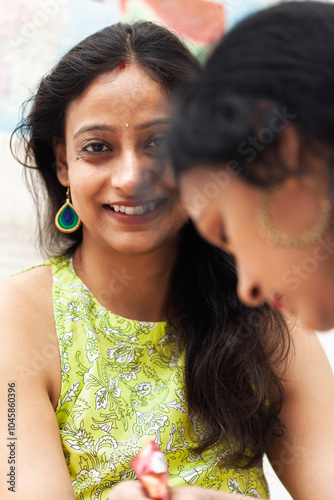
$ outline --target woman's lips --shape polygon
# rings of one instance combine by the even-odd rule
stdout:
[[[103,205],[104,208],[111,217],[121,222],[131,224],[138,224],[150,222],[159,216],[164,209],[168,201],[168,198],[151,201],[138,203],[132,202],[119,202],[107,205]]]
[[[275,293],[271,302],[273,307],[277,310],[281,310],[283,308],[284,304],[284,299],[282,295],[278,293]]]

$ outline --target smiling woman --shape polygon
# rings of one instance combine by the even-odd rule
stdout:
[[[87,89],[74,101],[68,106],[65,130],[65,142],[59,141],[55,148],[58,180],[65,186],[71,186],[71,196],[77,212],[83,223],[83,238],[90,244],[97,240],[118,252],[135,253],[152,251],[167,241],[172,241],[184,225],[185,219],[179,207],[175,186],[168,186],[167,179],[149,192],[149,184],[144,199],[137,191],[144,174],[157,157],[159,149],[159,143],[166,134],[168,117],[170,112],[171,103],[166,94],[162,92],[161,85],[155,81],[137,63],[129,63],[124,69],[116,74],[107,73],[97,77]]]
[[[40,220],[41,238],[50,258],[41,265],[8,279],[1,287],[0,314],[2,319],[0,365],[6,376],[1,377],[1,390],[7,391],[6,378],[17,381],[19,445],[20,458],[17,485],[19,498],[81,499],[147,498],[137,481],[122,481],[135,477],[129,462],[149,439],[154,439],[167,457],[172,500],[184,499],[184,495],[225,499],[229,493],[247,494],[260,498],[270,497],[262,467],[263,452],[270,451],[273,463],[285,470],[286,447],[291,455],[299,452],[299,437],[307,434],[294,415],[307,414],[306,424],[321,429],[319,414],[326,417],[329,405],[317,399],[318,383],[326,387],[327,364],[316,340],[299,331],[295,351],[290,351],[286,320],[266,305],[253,311],[242,304],[236,297],[236,278],[232,258],[201,239],[182,211],[174,180],[168,168],[157,172],[156,160],[165,138],[175,90],[185,87],[201,72],[197,62],[173,33],[147,22],[132,25],[118,24],[98,32],[74,47],[40,83],[28,114],[18,129],[26,149],[25,167],[38,176],[36,194],[41,208],[46,198],[47,210]],[[304,353],[314,349],[314,370],[303,384],[297,376],[304,371]],[[0,470],[7,468],[6,446],[0,450]],[[0,412],[1,435],[5,440],[8,421]],[[299,362],[297,371],[287,365],[294,353]],[[305,406],[310,393],[314,398],[313,413]],[[9,499],[4,483],[0,485],[0,498]],[[300,398],[292,398],[296,386],[303,386]],[[284,390],[290,404],[283,404]],[[288,429],[280,441],[284,424]]]

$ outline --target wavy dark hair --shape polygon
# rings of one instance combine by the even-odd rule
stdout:
[[[289,341],[286,324],[281,316],[266,306],[252,310],[241,304],[236,295],[236,275],[233,261],[228,255],[204,242],[190,222],[183,227],[179,254],[172,276],[167,302],[168,318],[171,334],[185,354],[185,381],[190,413],[200,415],[205,425],[198,442],[197,453],[216,445],[222,453],[222,465],[249,467],[260,462],[271,434],[282,429],[278,416],[283,397],[281,381],[275,371],[277,366],[283,366],[289,347]],[[49,254],[55,255],[55,250],[71,253],[82,240],[82,232],[65,235],[54,231],[54,216],[65,197],[65,189],[57,180],[53,144],[55,137],[64,141],[64,123],[66,110],[71,102],[80,95],[98,75],[112,71],[123,61],[135,61],[157,81],[168,94],[186,86],[202,72],[199,64],[176,36],[163,27],[145,22],[129,25],[120,23],[106,28],[84,40],[66,54],[51,73],[43,79],[31,100],[28,114],[16,131],[25,145],[25,166],[34,167],[45,189],[36,189],[37,196],[46,191],[47,209],[45,219],[40,223]]]
[[[206,65],[203,76],[192,88],[180,105],[179,111],[174,118],[169,141],[170,149],[176,173],[180,174],[196,165],[218,164],[221,168],[231,160],[238,163],[240,174],[245,181],[258,186],[268,186],[280,182],[290,175],[299,174],[305,166],[301,160],[297,171],[292,172],[282,159],[279,148],[281,133],[286,125],[293,123],[299,135],[301,145],[308,148],[316,155],[326,157],[334,174],[334,92],[334,4],[308,0],[288,2],[257,12],[234,27],[218,44]]]

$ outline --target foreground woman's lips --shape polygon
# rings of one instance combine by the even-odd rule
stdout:
[[[282,295],[278,293],[275,293],[271,302],[273,307],[277,310],[281,310],[283,308],[284,304],[284,299]]]

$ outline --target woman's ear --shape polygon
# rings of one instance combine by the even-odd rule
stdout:
[[[59,181],[63,186],[68,187],[69,185],[68,171],[68,167],[66,157],[66,147],[65,142],[60,139],[55,139],[53,143],[56,165],[56,171],[57,177]]]
[[[279,143],[279,154],[280,158],[284,165],[288,167],[291,173],[298,172],[300,167],[301,155],[300,139],[297,128],[294,124],[288,124],[280,134]]]

